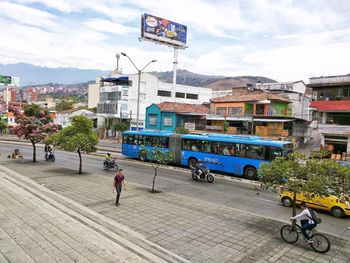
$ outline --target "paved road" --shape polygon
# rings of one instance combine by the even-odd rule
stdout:
[[[348,262],[350,257],[350,246],[348,241],[331,237],[332,249],[325,256],[314,252],[301,240],[295,245],[289,245],[282,242],[279,236],[280,222],[245,213],[229,207],[171,192],[163,192],[159,194],[150,194],[144,186],[131,182],[131,173],[128,177],[127,190],[123,192],[121,207],[114,207],[114,196],[111,191],[111,175],[85,173],[81,175],[76,174],[76,170],[56,163],[39,162],[33,164],[30,159],[12,160],[0,157],[0,172],[8,183],[0,178],[1,192],[11,193],[11,198],[1,199],[4,206],[0,206],[0,221],[6,224],[0,224],[0,232],[8,233],[5,250],[0,245],[0,262],[50,262],[51,259],[58,262],[64,256],[76,262],[112,262],[110,257],[118,258],[118,249],[130,257],[139,257],[123,260],[127,262],[138,262],[142,260],[157,262],[186,262],[186,259],[192,262],[331,262],[339,263]],[[31,242],[27,239],[37,234],[51,243],[52,251],[44,246],[48,243]],[[13,214],[7,214],[9,205],[7,200],[18,203],[17,208],[11,210]],[[21,223],[15,226],[7,224],[15,215]],[[39,214],[35,217],[39,224],[35,225],[27,215],[33,216],[31,212]],[[15,228],[18,233],[27,233],[26,241],[21,242],[23,235],[13,235]],[[17,250],[21,252],[21,256],[13,257]],[[42,250],[46,251],[45,258],[40,257]],[[85,158],[90,163],[95,158]],[[21,175],[5,167],[17,170]],[[101,251],[107,242],[109,247]],[[29,256],[33,261],[26,261]],[[74,158],[72,154],[67,160]],[[56,229],[56,223],[61,224]],[[45,223],[50,219],[50,224]],[[83,230],[81,224],[85,226]]]
[[[291,215],[291,209],[282,206],[278,198],[278,194],[265,191],[260,191],[258,196],[253,182],[245,180],[240,181],[217,177],[212,185],[201,181],[196,182],[192,180],[187,170],[183,169],[167,169],[159,168],[159,175],[156,182],[156,187],[162,191],[174,193],[210,203],[214,205],[221,205],[229,208],[233,208],[253,214],[286,222]],[[149,164],[130,160],[118,160],[119,164],[126,172],[128,177],[128,181],[144,187],[150,187],[153,175],[153,171]],[[350,240],[350,223],[348,218],[342,219],[334,218],[326,213],[322,213],[323,222],[318,228],[324,232]],[[113,172],[106,172],[101,169],[103,159],[95,156],[83,156],[83,171],[87,172],[91,174],[106,176],[112,176]],[[78,169],[78,154],[56,151],[56,164],[67,169]],[[0,153],[7,153],[13,151],[13,145],[2,142]],[[31,147],[22,146],[21,149],[25,156],[31,156]],[[38,160],[40,160],[41,154],[40,149],[38,152]],[[44,160],[40,164],[47,164]]]

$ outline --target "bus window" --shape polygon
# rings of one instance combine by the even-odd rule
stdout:
[[[219,143],[214,141],[212,141],[211,144],[211,151],[213,154],[217,154],[219,150]]]
[[[240,157],[246,157],[246,145],[244,144],[236,144],[235,147],[235,156]]]
[[[247,158],[259,159],[260,160],[265,160],[265,148],[264,146],[254,145],[248,145],[247,148]]]
[[[277,157],[282,157],[282,154],[281,149],[273,147],[270,147],[270,153],[269,151],[270,159],[271,161],[275,159]]]
[[[148,146],[155,147],[157,147],[159,143],[159,137],[151,136],[150,135],[149,144]]]
[[[201,141],[199,140],[185,139],[183,142],[183,149],[186,150],[190,151],[194,151],[198,152],[203,150],[202,149]]]
[[[127,134],[123,136],[123,143],[125,144],[129,144],[133,145],[134,143],[134,135],[131,135]]]
[[[209,141],[202,141],[202,152],[211,153],[211,142]]]
[[[159,137],[159,142],[158,147],[161,148],[168,148],[169,146],[169,138],[167,137]]]
[[[220,142],[218,145],[218,147],[217,154],[230,155],[230,149],[232,148],[233,144],[231,143]]]
[[[135,135],[134,144],[137,145],[142,145],[143,143],[143,136],[141,135]]]

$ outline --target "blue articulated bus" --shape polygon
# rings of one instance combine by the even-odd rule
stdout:
[[[220,134],[207,134],[203,135],[189,134],[181,134],[148,130],[140,131],[127,131],[123,133],[122,154],[127,157],[146,161],[147,157],[140,153],[140,146],[143,145],[150,150],[154,147],[162,148],[165,151],[171,151],[174,156],[173,163],[177,165],[187,166],[191,168],[195,166],[198,160],[202,160],[208,169],[243,176],[252,180],[257,178],[257,171],[262,163],[270,161],[277,157],[281,157],[286,156],[292,152],[293,146],[291,142],[265,139],[255,136],[247,136]]]

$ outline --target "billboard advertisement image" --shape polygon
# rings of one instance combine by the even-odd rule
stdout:
[[[155,16],[146,13],[142,15],[142,21],[141,36],[143,39],[150,40],[155,42],[174,46],[180,48],[186,48],[187,34],[187,26],[177,23]]]

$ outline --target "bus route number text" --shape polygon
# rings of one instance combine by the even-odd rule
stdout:
[[[204,158],[204,162],[209,163],[218,164],[219,163],[218,159],[214,158]]]

